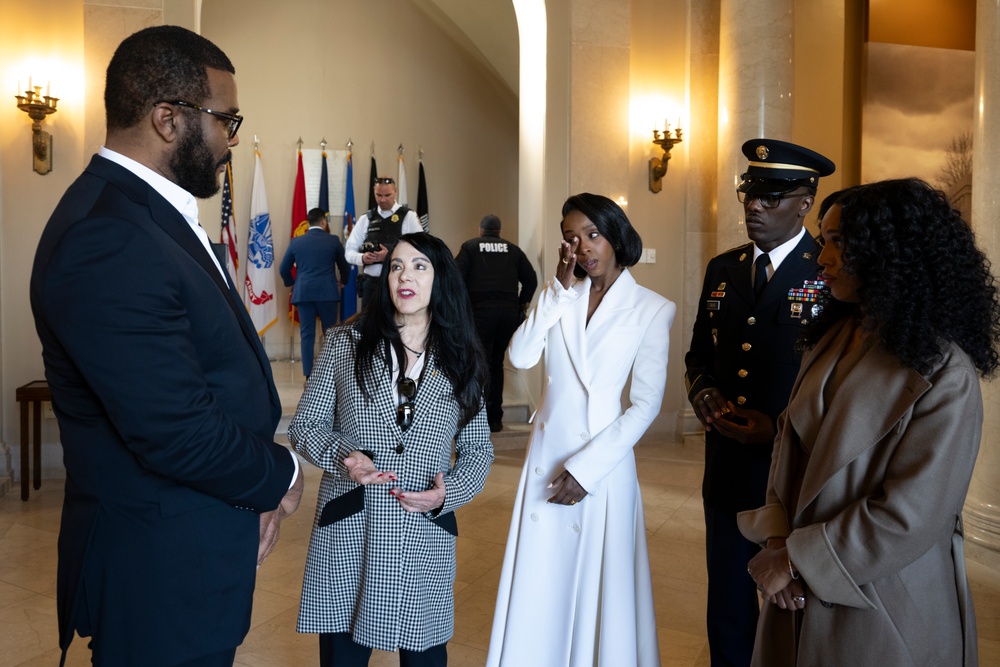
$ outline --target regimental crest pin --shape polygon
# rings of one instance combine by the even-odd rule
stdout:
[[[808,252],[804,252],[802,255],[802,259],[808,260],[812,259],[812,253]]]
[[[745,253],[741,254],[738,260],[738,261],[742,262],[746,260],[747,255],[748,254]]]

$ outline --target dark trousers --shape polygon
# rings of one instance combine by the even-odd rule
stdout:
[[[705,505],[707,569],[708,573],[707,630],[712,667],[747,667],[751,661],[759,612],[759,602],[756,586],[747,571],[748,561],[761,550],[758,546],[745,539],[738,530],[735,511],[715,510]]]
[[[361,290],[362,308],[365,308],[370,301],[374,299],[377,286],[381,276],[376,277],[370,276],[366,274],[361,284]],[[359,278],[362,275],[359,271]]]
[[[349,633],[324,633],[319,635],[320,649],[320,667],[366,667],[369,662],[373,649],[358,644],[353,641]],[[419,652],[403,649],[399,649],[400,667],[446,667],[447,663],[446,644],[440,644]]]
[[[321,322],[323,331],[337,324],[338,318],[338,301],[320,301],[318,302],[303,302],[295,304],[298,309],[300,321],[301,356],[302,357],[303,373],[307,378],[310,374],[313,366],[315,345],[315,321],[318,317]]]
[[[501,430],[503,414],[502,405],[504,379],[504,360],[507,347],[513,334],[521,322],[520,310],[516,304],[495,303],[487,304],[475,304],[474,309],[474,317],[477,333],[487,358],[489,373],[489,382],[486,392],[486,407],[488,419],[491,430]]]
[[[177,667],[232,667],[235,659],[236,646],[223,652],[200,657],[193,660],[181,663],[177,663]],[[115,658],[114,657],[102,656],[100,650],[96,649],[92,640],[89,645],[92,651],[92,658],[91,662],[94,667],[100,667],[104,665],[118,665],[122,664],[121,657]],[[66,655],[64,650],[60,665],[64,664]]]

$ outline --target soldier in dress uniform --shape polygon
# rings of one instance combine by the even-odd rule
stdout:
[[[750,665],[759,608],[755,584],[747,573],[747,563],[759,549],[741,536],[736,523],[736,513],[763,505],[777,418],[786,405],[801,360],[795,344],[800,328],[816,313],[819,290],[819,246],[802,224],[813,206],[819,178],[834,173],[835,165],[825,157],[806,148],[783,141],[762,138],[746,141],[741,149],[750,162],[736,193],[744,208],[749,242],[709,260],[689,351],[685,358],[688,399],[706,430],[706,458],[702,491],[706,523],[706,546],[709,581],[707,618],[711,665]]]

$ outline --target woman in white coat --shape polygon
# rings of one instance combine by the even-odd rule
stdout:
[[[585,193],[569,197],[562,210],[560,257],[555,278],[545,286],[533,311],[513,336],[508,358],[517,369],[533,367],[545,353],[546,381],[517,494],[500,583],[487,665],[492,667],[660,665],[643,511],[632,448],[659,412],[666,381],[669,332],[676,308],[672,302],[637,284],[626,267],[636,264],[641,253],[641,240],[619,206],[606,197]],[[630,373],[632,380],[627,409],[622,410],[622,395]]]

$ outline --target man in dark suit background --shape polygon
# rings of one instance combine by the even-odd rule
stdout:
[[[819,245],[802,225],[813,205],[819,178],[835,172],[832,161],[802,146],[764,138],[746,141],[741,149],[750,162],[736,193],[744,207],[749,242],[713,258],[708,265],[689,352],[685,357],[688,399],[706,430],[706,460],[702,487],[706,525],[706,552],[709,579],[707,621],[712,666],[749,666],[759,612],[756,586],[747,572],[747,563],[759,549],[740,535],[736,522],[736,512],[761,507],[764,503],[777,417],[786,406],[801,361],[795,345],[799,330],[817,311]]]
[[[307,213],[308,232],[292,239],[280,265],[279,272],[286,286],[293,287],[291,303],[299,309],[301,353],[304,376],[308,378],[312,371],[315,343],[315,321],[318,316],[324,331],[338,323],[338,305],[341,298],[334,266],[339,270],[341,288],[346,284],[350,273],[350,267],[345,258],[344,248],[339,238],[329,233],[327,212],[320,208],[313,208]]]
[[[256,569],[273,547],[281,518],[297,508],[303,487],[297,461],[288,449],[272,442],[281,409],[267,358],[245,309],[197,221],[196,200],[216,193],[240,124],[233,65],[210,41],[180,27],[162,26],[141,31],[126,39],[115,52],[106,75],[107,140],[104,146],[62,198],[42,234],[30,279],[31,303],[62,440],[67,477],[59,542],[58,599],[60,642],[64,655],[75,633],[92,638],[93,665],[229,666],[248,629]]]

